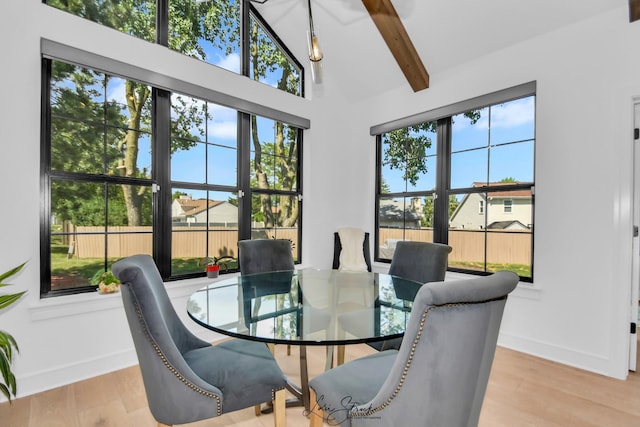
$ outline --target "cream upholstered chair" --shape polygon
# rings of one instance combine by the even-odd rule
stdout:
[[[403,342],[399,350],[384,351],[352,361],[321,374],[310,381],[312,412],[310,416],[311,427],[320,426],[324,417],[332,417],[330,425],[353,426],[414,426],[472,427],[477,425],[494,356],[499,329],[507,296],[518,283],[518,276],[511,272],[502,271],[488,276],[456,281],[427,283],[420,288],[415,299]]]
[[[351,244],[348,242],[342,242],[340,235],[342,230],[348,235],[353,236],[358,230],[362,235],[362,254],[367,271],[371,272],[372,268],[370,250],[369,237],[369,233],[358,229],[348,228],[344,228],[334,233],[334,251],[332,267],[334,269],[340,269],[341,265],[340,258],[343,251],[343,245]]]
[[[285,394],[286,378],[264,343],[234,339],[228,340],[216,345],[212,345],[194,336],[179,319],[166,292],[164,284],[152,258],[147,255],[136,255],[116,262],[112,267],[112,272],[122,282],[121,289],[123,302],[138,358],[150,410],[160,426],[188,423],[210,418],[241,409],[254,406],[258,415],[260,403],[274,402],[275,427],[285,427]]]
[[[352,227],[343,227],[334,232],[334,250],[332,268],[336,270],[341,269],[366,271],[371,272],[372,268],[370,249],[370,234],[358,228]],[[337,356],[336,365],[344,364],[345,350],[344,345],[337,346]],[[348,265],[341,264],[341,258],[344,258],[343,252],[348,251],[350,258]],[[328,357],[333,358],[333,346],[328,347]],[[345,237],[348,241],[342,242],[341,235]],[[360,239],[362,242],[362,251],[359,250],[360,244]],[[332,365],[333,359],[327,364]]]

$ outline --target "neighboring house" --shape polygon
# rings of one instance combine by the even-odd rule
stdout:
[[[530,190],[516,190],[514,191],[504,191],[490,192],[488,198],[486,193],[473,193],[465,195],[450,218],[450,229],[483,229],[520,230],[528,230],[531,226],[532,220],[532,195]],[[496,185],[504,186],[510,183],[496,182],[488,184],[488,188]],[[482,183],[474,183],[473,187],[487,187]]]
[[[421,228],[421,220],[423,213],[423,208],[420,198],[412,198],[410,204],[406,206],[403,200],[387,199],[380,200],[379,215],[379,227],[384,228]]]
[[[204,199],[193,200],[192,197],[187,195],[174,200],[172,204],[172,219],[173,223],[203,224],[207,224],[207,214],[209,225],[238,227],[238,208],[227,201],[206,200]]]

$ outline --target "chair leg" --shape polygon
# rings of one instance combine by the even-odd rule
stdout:
[[[275,427],[286,427],[286,390],[282,389],[277,391],[274,398],[273,405],[274,423]]]
[[[172,425],[170,425],[162,423],[158,423],[158,427],[172,427]]]
[[[317,397],[315,391],[312,389],[310,389],[310,403],[311,407],[310,416],[310,427],[322,427],[324,418],[324,414],[322,409],[317,403]]]
[[[254,407],[254,411],[256,416],[260,416],[262,414],[261,409],[261,405],[255,405]]]
[[[345,356],[345,346],[343,345],[339,345],[337,348],[337,359],[336,366],[339,366],[344,364]]]
[[[287,346],[287,355],[290,356],[291,354],[291,346],[289,343]]]

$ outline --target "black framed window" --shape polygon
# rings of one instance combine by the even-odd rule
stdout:
[[[136,81],[51,59],[43,59],[43,157],[42,170],[44,194],[42,240],[42,296],[95,290],[101,275],[118,259],[138,253],[153,254],[164,280],[202,276],[207,260],[225,258],[224,271],[236,271],[237,240],[251,238],[289,238],[295,260],[300,261],[301,210],[300,159],[302,129],[284,122],[245,113],[185,94],[168,92]]]
[[[372,128],[378,142],[376,213],[376,260],[390,262],[398,240],[408,240],[447,243],[454,249],[449,257],[449,270],[482,274],[504,269],[516,272],[525,281],[533,281],[534,168],[535,126],[535,83],[530,83]]]
[[[213,259],[225,259],[221,272],[237,270],[237,240],[265,236],[291,239],[295,261],[301,261],[301,206],[300,157],[303,129],[309,127],[309,120],[259,104],[99,55],[42,39],[42,154],[41,296],[95,291],[100,278],[117,259],[137,253],[152,254],[165,281],[204,275],[204,264]],[[203,51],[208,56],[212,51],[200,34],[193,35],[185,24],[187,18],[206,26],[224,25],[230,40],[243,40],[229,54],[241,64],[239,70],[247,77],[302,96],[303,68],[248,3],[224,1],[226,17],[241,17],[260,31],[251,32],[225,20],[209,22],[215,2],[149,1],[106,2],[90,0],[73,3],[51,0],[47,3],[143,39],[178,46],[183,39],[194,43],[181,45],[185,53]],[[265,51],[253,59],[248,48],[259,45]],[[177,11],[173,6],[198,9]],[[208,41],[221,46],[220,37]],[[169,16],[169,3],[174,17]]]
[[[248,0],[124,0],[116,1],[94,0],[41,0],[46,4],[138,38],[164,45],[175,51],[218,67],[240,74],[298,96],[304,96],[303,69],[301,65]]]

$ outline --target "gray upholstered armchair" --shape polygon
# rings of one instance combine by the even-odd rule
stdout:
[[[321,426],[324,415],[333,417],[333,425],[350,426],[399,426],[470,427],[477,425],[494,356],[499,329],[507,296],[518,284],[518,275],[504,271],[487,276],[464,280],[428,283],[422,286],[415,299],[403,342],[399,350],[383,351],[345,364],[324,373],[311,380],[311,426]]]
[[[290,240],[281,239],[255,239],[253,240],[243,240],[238,242],[239,250],[239,267],[242,275],[276,271],[293,270],[295,269]]]
[[[399,241],[396,244],[388,274],[400,277],[422,283],[434,282],[444,280],[448,264],[448,254],[452,251],[451,247],[445,244],[427,242]],[[379,350],[398,349],[402,341],[402,337],[392,340],[370,343],[370,346]],[[398,294],[399,298],[410,300],[413,298],[404,298]],[[400,291],[396,288],[396,292]]]
[[[285,394],[286,378],[265,345],[261,343],[232,339],[214,346],[194,336],[179,319],[166,292],[164,284],[152,258],[147,255],[136,255],[116,262],[112,267],[112,272],[122,282],[121,289],[124,306],[137,354],[150,410],[159,425],[183,424],[218,416],[225,413],[253,406],[263,403],[273,401],[276,426],[285,426]]]
[[[448,254],[452,251],[451,247],[445,244],[425,242],[403,241],[398,241],[396,246],[388,274],[401,277],[422,283],[440,281],[444,280],[448,264]]]
[[[246,275],[269,272],[282,271],[293,271],[295,268],[292,252],[291,241],[284,239],[254,239],[252,240],[242,240],[238,242],[239,264],[241,275]],[[263,293],[247,294],[255,298],[253,312],[256,313],[259,311],[261,304],[261,297],[265,295],[275,294],[289,291],[291,284],[284,281],[287,289],[278,291],[277,287],[270,290],[264,286],[260,287]],[[252,301],[248,300],[245,303],[245,315],[248,315],[247,311],[251,311],[250,305]],[[291,346],[287,345],[287,354],[291,355]],[[273,353],[274,346],[269,344],[270,349]]]

